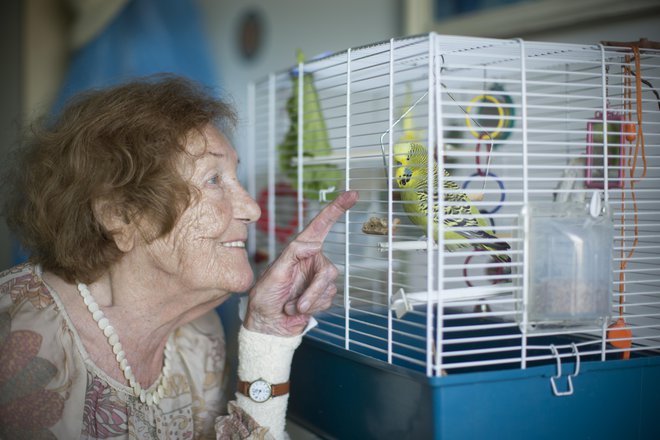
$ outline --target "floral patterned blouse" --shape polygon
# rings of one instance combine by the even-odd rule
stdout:
[[[176,350],[167,384],[167,393],[158,406],[147,406],[131,395],[129,388],[108,376],[91,361],[56,292],[47,287],[33,264],[24,264],[0,273],[0,439],[203,439],[207,438],[270,439],[271,435],[234,402],[227,404],[224,337],[218,316],[212,312],[176,330],[174,336]]]

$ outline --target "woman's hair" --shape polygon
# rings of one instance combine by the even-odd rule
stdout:
[[[172,75],[157,75],[136,80],[113,87],[85,92],[72,99],[53,122],[33,131],[29,140],[19,152],[18,163],[14,164],[12,177],[3,183],[8,196],[5,203],[7,222],[31,256],[31,260],[68,281],[93,282],[123,255],[113,240],[112,233],[104,227],[94,210],[95,203],[102,201],[126,222],[144,220],[152,233],[145,239],[152,241],[169,233],[184,210],[190,205],[194,191],[180,174],[181,157],[185,156],[186,139],[198,134],[210,123],[221,129],[233,127],[236,119],[233,109],[195,82]]]

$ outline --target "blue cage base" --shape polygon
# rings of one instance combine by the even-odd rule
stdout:
[[[472,369],[440,377],[428,377],[422,372],[408,366],[394,365],[344,349],[323,341],[306,338],[294,356],[291,378],[292,391],[289,403],[289,417],[322,438],[333,439],[429,439],[455,440],[478,439],[653,439],[660,440],[660,425],[655,418],[660,408],[660,355],[638,354],[627,360],[611,360],[605,361],[582,359],[579,375],[573,379],[573,394],[565,396],[555,396],[552,391],[550,378],[557,374],[555,361],[526,368]],[[574,363],[563,361],[563,376],[555,382],[560,392],[568,389],[567,376],[573,372]]]

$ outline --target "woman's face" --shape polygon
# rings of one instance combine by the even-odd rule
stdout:
[[[198,189],[199,195],[183,213],[171,233],[147,245],[152,261],[162,270],[173,276],[187,288],[219,290],[223,292],[243,292],[252,285],[253,275],[245,246],[247,237],[247,226],[261,216],[260,208],[241,185],[237,177],[237,155],[225,136],[210,124],[203,130],[204,138],[198,135],[190,138],[186,148],[192,157],[182,157],[181,168],[182,175]]]

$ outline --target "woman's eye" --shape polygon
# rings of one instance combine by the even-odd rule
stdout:
[[[220,183],[220,179],[218,175],[214,175],[214,176],[207,180],[207,184],[211,185],[216,186]]]

